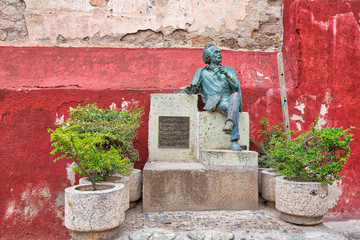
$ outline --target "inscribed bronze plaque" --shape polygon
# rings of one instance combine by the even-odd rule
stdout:
[[[189,117],[175,117],[159,116],[159,131],[158,148],[189,148]]]

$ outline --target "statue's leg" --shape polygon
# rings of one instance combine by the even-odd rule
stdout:
[[[231,94],[229,103],[227,120],[225,121],[229,121],[230,120],[234,125],[230,135],[230,139],[231,141],[235,141],[239,140],[240,136],[239,135],[239,125],[238,127],[239,119],[239,100],[240,96],[239,93],[235,92],[236,93]]]
[[[230,141],[232,142],[231,149],[237,151],[241,151],[241,148],[238,142],[239,138],[240,138],[239,131],[239,125],[238,127],[239,119],[239,101],[240,95],[237,93],[233,93],[230,97],[229,101],[221,101],[217,108],[217,111],[221,112],[222,114],[227,115],[227,118],[225,122],[224,132],[228,134],[230,134]]]

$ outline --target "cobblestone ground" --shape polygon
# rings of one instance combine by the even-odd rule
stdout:
[[[211,211],[189,212],[191,211],[142,213],[142,208],[140,203],[136,207],[127,211],[126,221],[121,225],[120,229],[121,235],[117,238],[120,240],[179,240],[229,240],[233,239],[246,240],[254,239],[279,240],[299,240],[308,239],[339,240],[352,239],[329,228],[323,224],[313,227],[307,227],[299,226],[287,223],[278,218],[278,213],[274,209],[261,205],[259,211]]]

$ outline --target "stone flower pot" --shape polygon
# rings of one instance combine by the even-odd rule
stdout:
[[[261,179],[262,173],[261,175],[262,171],[267,170],[271,169],[270,168],[266,168],[260,167],[258,169],[258,191],[260,195],[261,193],[261,189],[262,183]]]
[[[130,178],[126,176],[123,176],[119,174],[115,174],[111,176],[110,175],[109,181],[102,183],[110,183],[119,184],[123,184],[125,187],[124,191],[125,191],[124,197],[118,200],[120,201],[124,211],[128,210],[129,208],[130,197],[129,196],[130,182]],[[79,185],[90,184],[92,183],[85,177],[80,179],[79,180]]]
[[[301,225],[313,225],[321,223],[323,220],[323,216],[328,212],[328,185],[315,182],[299,182],[287,180],[282,177],[276,178],[276,209],[281,212],[281,219],[288,222]]]
[[[130,204],[130,207],[132,207],[136,204],[133,203],[135,202],[141,198],[142,194],[142,177],[141,170],[139,169],[129,169],[133,172],[131,174],[127,175],[130,179],[130,202],[134,204]]]
[[[113,229],[117,228],[125,218],[125,213],[122,209],[119,199],[124,198],[125,192],[125,186],[121,184],[100,183],[102,184],[97,184],[98,190],[94,191],[92,185],[78,185],[66,188],[65,191],[65,225],[70,231],[74,239],[79,239],[75,235],[82,235],[82,237],[89,238],[90,236],[86,236],[86,233],[94,235],[98,234],[102,236],[108,235],[109,230],[111,235],[116,233]]]
[[[271,207],[275,207],[275,187],[276,183],[275,179],[280,176],[276,171],[272,169],[267,169],[269,170],[265,170],[261,171],[261,195],[264,200],[266,200],[266,204]]]

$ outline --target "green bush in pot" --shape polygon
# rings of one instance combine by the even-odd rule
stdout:
[[[318,117],[308,131],[302,133],[286,132],[281,136],[270,141],[269,148],[269,153],[272,157],[274,162],[273,168],[282,176],[276,178],[275,189],[275,207],[281,213],[280,218],[285,221],[296,224],[305,225],[313,225],[321,223],[328,210],[328,184],[332,184],[335,180],[340,180],[339,174],[342,170],[347,158],[350,156],[350,145],[353,135],[350,133],[353,127],[347,129],[332,127],[327,127],[321,128],[318,124]]]
[[[104,109],[98,108],[97,104],[89,104],[85,106],[80,105],[70,110],[70,117],[62,123],[55,123],[59,127],[54,130],[48,129],[51,134],[51,141],[54,148],[50,154],[58,154],[54,161],[64,158],[70,158],[75,162],[74,171],[78,173],[82,176],[86,176],[92,183],[94,190],[96,190],[96,186],[95,182],[106,181],[112,174],[117,173],[124,175],[128,174],[128,168],[132,166],[132,162],[138,160],[138,153],[133,144],[133,140],[136,136],[137,129],[140,125],[140,117],[143,111],[141,108],[135,107],[128,110],[110,109]]]
[[[259,156],[258,163],[259,161],[259,166],[265,168],[273,168],[274,164],[275,164],[274,159],[274,158],[270,153],[271,142],[278,141],[286,136],[284,136],[283,123],[270,126],[266,117],[261,122],[261,129],[258,130],[259,134],[259,142],[252,140],[251,141],[256,145],[258,149],[256,151],[258,152]]]
[[[286,132],[279,136],[272,138],[269,144],[268,153],[272,156],[274,164],[273,166],[275,170],[289,180],[308,182],[318,182],[326,184],[331,184],[335,181],[340,179],[339,174],[342,170],[347,158],[350,156],[350,144],[353,135],[350,133],[353,127],[347,129],[332,127],[326,127],[322,128],[317,125],[318,117],[311,126],[309,130],[303,133],[299,133],[296,137],[290,138],[286,138],[289,134],[295,136],[294,132]]]

